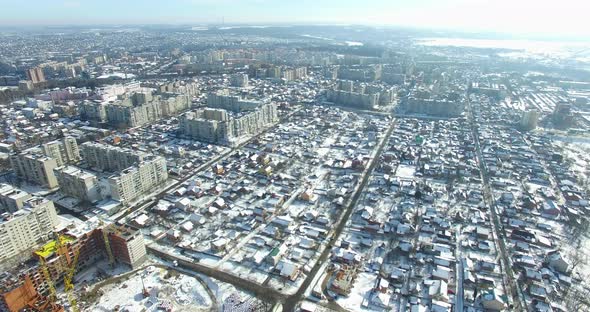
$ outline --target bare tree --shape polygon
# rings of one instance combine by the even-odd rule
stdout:
[[[569,291],[565,300],[565,304],[569,312],[570,311],[586,311],[590,310],[590,289],[583,287],[580,285],[572,286],[572,287]]]
[[[571,249],[571,250],[568,255],[568,257],[571,263],[571,268],[569,269],[573,272],[580,264],[586,265],[584,264],[588,264],[588,255],[582,245],[580,240],[578,240],[578,244],[577,244],[576,248]]]

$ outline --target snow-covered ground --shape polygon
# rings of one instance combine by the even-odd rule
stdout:
[[[350,310],[358,311],[361,310],[364,302],[369,300],[368,295],[369,297],[370,292],[374,287],[377,276],[371,273],[363,273],[365,272],[359,274],[357,280],[356,280],[349,296],[345,297],[339,296],[336,301],[340,306]]]
[[[139,271],[128,278],[121,282],[105,286],[101,290],[103,293],[95,304],[94,304],[87,310],[92,311],[111,311],[117,308],[129,311],[156,311],[159,304],[166,301],[172,304],[174,311],[191,311],[208,310],[213,307],[213,303],[205,288],[196,278],[186,275],[153,266],[150,266],[145,269]],[[144,286],[150,296],[144,297],[143,292]]]

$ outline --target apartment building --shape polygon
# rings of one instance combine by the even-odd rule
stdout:
[[[153,96],[151,92],[145,91],[126,94],[119,95],[119,99],[110,102],[90,101],[86,101],[80,105],[80,116],[82,119],[98,123],[107,123],[112,126],[121,128],[141,126],[155,121],[163,117],[172,116],[190,107],[190,98],[186,95],[169,93]]]
[[[238,95],[232,95],[228,89],[223,89],[216,92],[209,93],[207,97],[207,106],[211,108],[215,108],[222,109],[237,113],[245,111],[249,111],[254,110],[264,104],[260,101],[254,100],[249,100],[242,97]]]
[[[227,89],[223,89],[216,92],[208,94],[207,102],[208,108],[198,110],[184,114],[180,119],[180,131],[182,135],[195,139],[207,142],[226,144],[233,144],[241,137],[254,135],[278,121],[278,112],[275,104],[252,100],[247,100],[239,96],[233,95]]]
[[[12,155],[10,157],[11,165],[18,177],[24,180],[38,184],[51,189],[58,187],[58,182],[53,171],[57,166],[58,168],[57,161],[53,158],[48,157],[40,153],[39,149],[30,149],[21,153]]]
[[[57,167],[54,172],[58,181],[62,193],[86,202],[94,202],[100,200],[99,184],[96,175],[84,170],[71,166]]]
[[[230,118],[228,112],[222,109],[211,109],[207,108],[187,113],[181,118],[180,128],[183,133],[189,137],[208,142],[226,142],[229,140]]]
[[[107,117],[106,108],[109,104],[98,101],[84,101],[78,105],[78,109],[80,117],[83,120],[91,121],[97,123],[103,123],[107,121]]]
[[[443,117],[456,117],[461,115],[464,111],[464,103],[458,100],[452,100],[444,98],[423,98],[411,96],[404,102],[403,107],[406,113]]]
[[[27,79],[31,81],[35,84],[37,83],[44,82],[45,78],[43,70],[41,67],[36,67],[26,70]]]
[[[77,142],[75,138],[71,137],[66,137],[61,140],[58,140],[46,143],[41,146],[43,150],[45,155],[51,158],[55,159],[58,166],[62,166],[66,164],[74,164],[79,162],[81,158]]]
[[[230,85],[234,87],[238,87],[243,88],[248,87],[249,81],[248,76],[247,74],[239,73],[238,73],[231,76],[230,77]]]
[[[363,109],[372,109],[379,105],[391,105],[396,99],[397,88],[396,88],[379,83],[357,82],[350,80],[338,80],[336,85],[334,88],[327,91],[327,101],[337,105],[353,107]]]
[[[327,100],[337,105],[347,106],[362,109],[373,109],[378,103],[379,96],[376,94],[365,94],[354,92],[350,92],[339,90],[328,90],[327,95]]]
[[[154,121],[162,117],[162,112],[161,107],[158,102],[152,102],[143,104],[135,106],[120,105],[118,104],[107,105],[106,108],[107,122],[111,125],[117,127],[138,127]]]
[[[0,212],[4,212],[13,213],[23,208],[25,203],[32,196],[26,192],[7,184],[0,184]]]
[[[157,88],[161,94],[168,93],[173,93],[186,95],[190,97],[198,96],[200,93],[200,89],[197,83],[192,82],[174,81],[176,82],[162,83],[164,84],[151,85],[151,87]]]
[[[102,171],[119,171],[128,168],[133,165],[142,161],[149,155],[145,153],[99,143],[91,142],[85,142],[80,147],[82,157],[86,165],[90,168]]]
[[[37,197],[31,197],[24,202],[23,208],[13,213],[5,213],[0,216],[0,262],[8,260],[27,252],[50,237],[54,229],[58,224],[58,220],[56,211],[52,201]]]
[[[118,225],[103,229],[104,230],[108,231],[108,237],[114,258],[120,263],[124,263],[134,269],[138,268],[147,258],[147,253],[143,236],[140,230],[128,226],[122,225]]]
[[[169,116],[173,116],[177,114],[190,108],[191,104],[190,98],[186,95],[174,94],[168,93],[163,95],[159,103],[161,107],[161,112],[163,117]]]
[[[226,144],[233,144],[241,137],[246,137],[257,134],[278,121],[278,115],[275,103],[270,103],[261,105],[254,110],[247,112],[238,114],[232,113],[222,109],[203,109],[188,113],[182,116],[180,120],[180,128],[183,135],[195,139],[207,142]]]
[[[166,162],[165,158],[158,156],[150,156],[133,166],[124,170],[120,173],[109,178],[109,183],[111,190],[111,194],[112,198],[122,203],[126,204],[138,198],[142,195],[151,192],[156,187],[166,182],[168,177]]]

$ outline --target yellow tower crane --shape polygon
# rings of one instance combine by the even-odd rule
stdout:
[[[110,225],[106,225],[105,227],[105,223],[101,220],[100,219],[99,224],[103,228],[101,229],[105,246],[106,251],[109,259],[109,264],[111,267],[114,266],[115,260],[112,251],[108,235]]]
[[[51,302],[52,301],[53,303],[57,298],[55,286],[54,287],[53,281],[51,276],[45,259],[41,257],[40,259],[41,269],[49,289]]]
[[[56,289],[45,258],[43,255],[39,255],[39,259],[41,266],[41,270],[48,286],[50,294],[49,298],[50,298],[52,302],[55,302],[57,298],[57,294]],[[55,244],[54,251],[57,252],[59,251],[61,246],[62,246],[61,239],[60,235],[58,233],[54,233],[55,240]]]
[[[80,246],[74,251],[74,258],[71,265],[65,275],[64,280],[64,287],[71,309],[75,312],[79,312],[79,310],[76,299],[73,293],[74,288],[73,279],[76,271],[77,263],[79,258],[80,252]]]
[[[109,263],[112,267],[114,264],[114,257],[111,248],[109,240],[108,235],[107,227],[103,227],[102,232],[106,250],[109,258]]]

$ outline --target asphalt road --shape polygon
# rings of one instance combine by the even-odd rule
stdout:
[[[490,186],[489,179],[483,160],[479,139],[479,133],[475,123],[475,119],[473,113],[473,108],[470,101],[468,99],[468,114],[476,147],[476,152],[481,175],[482,176],[484,195],[484,200],[490,211],[491,217],[491,223],[498,251],[499,251],[503,271],[505,274],[505,284],[511,297],[514,307],[510,308],[516,311],[526,311],[526,303],[513,272],[510,259],[505,244],[505,236],[501,229],[500,219],[497,213],[492,191]]]

